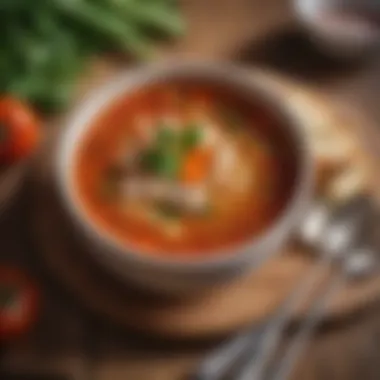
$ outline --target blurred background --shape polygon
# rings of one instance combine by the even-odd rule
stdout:
[[[39,134],[46,140],[55,131],[61,117],[75,106],[82,96],[120,70],[149,62],[196,60],[225,61],[250,67],[261,67],[315,92],[325,101],[341,110],[353,109],[363,136],[370,130],[371,149],[377,161],[380,115],[380,8],[376,1],[351,1],[352,12],[330,9],[333,1],[249,0],[88,0],[0,0],[0,10],[2,38],[0,45],[0,88],[4,97],[23,101],[22,112],[37,115],[39,132],[30,131],[20,144],[19,156],[30,154]],[[221,341],[220,337],[196,339],[165,339],[120,327],[85,306],[73,291],[69,291],[56,274],[45,266],[34,240],[30,204],[34,199],[27,184],[33,175],[15,154],[10,165],[15,168],[9,177],[0,177],[0,195],[11,187],[12,199],[0,221],[0,266],[12,265],[25,271],[40,293],[38,318],[15,339],[1,339],[0,380],[15,379],[22,375],[35,375],[36,380],[46,375],[78,380],[176,380],[187,378],[202,358]],[[321,324],[316,335],[298,363],[292,379],[370,380],[380,378],[380,305],[376,300],[380,293],[378,283],[370,299],[344,318]],[[8,108],[17,106],[2,102],[0,106],[0,125]],[[17,193],[12,187],[21,177],[25,180]],[[0,283],[8,274],[0,270]],[[7,319],[0,317],[0,326]]]

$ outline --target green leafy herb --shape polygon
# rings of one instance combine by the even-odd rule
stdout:
[[[125,53],[141,60],[150,59],[154,46],[153,42],[160,37],[177,36],[183,34],[184,26],[178,4],[165,0],[35,0],[0,0],[1,19],[0,30],[2,38],[2,46],[0,60],[0,91],[20,97],[47,112],[66,105],[71,98],[74,88],[75,79],[89,59],[108,52]]]
[[[147,150],[141,154],[140,159],[140,166],[143,171],[150,173],[154,173],[157,171],[158,163],[160,159],[160,152],[155,149],[149,149]]]
[[[181,140],[181,145],[185,151],[187,151],[194,148],[200,144],[203,138],[203,134],[201,129],[197,124],[193,123],[187,127],[182,133]]]
[[[164,149],[168,149],[172,148],[177,144],[177,140],[178,140],[176,131],[171,128],[165,124],[161,123],[159,124],[156,143],[159,148]]]
[[[176,178],[179,172],[180,165],[181,159],[181,155],[177,152],[173,150],[160,150],[154,149],[146,152],[142,155],[141,160],[141,166],[143,170],[149,173],[163,177],[167,178],[172,179]]]
[[[183,154],[180,148],[179,141],[179,135],[177,131],[162,123],[158,128],[156,140],[152,148],[144,152],[141,157],[140,166],[146,172],[166,178],[173,179],[178,176]]]
[[[159,174],[168,178],[173,179],[177,177],[179,172],[180,167],[181,157],[179,153],[177,152],[173,152],[167,151],[162,154],[160,164],[159,170]]]
[[[152,148],[144,152],[141,157],[140,163],[140,167],[146,172],[163,177],[171,179],[177,178],[179,174],[183,159],[187,151],[196,147],[201,142],[203,137],[202,132],[198,125],[194,124],[187,127],[182,131],[178,131],[169,127],[169,126],[162,124],[159,127],[156,140]]]

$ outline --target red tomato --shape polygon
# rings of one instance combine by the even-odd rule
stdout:
[[[33,152],[38,142],[40,135],[39,123],[35,115],[27,105],[16,99],[8,97],[0,98],[0,161],[13,162],[28,156]]]
[[[39,293],[37,288],[31,279],[17,268],[11,267],[0,266],[0,340],[7,340],[15,338],[27,332],[36,320],[40,298]]]

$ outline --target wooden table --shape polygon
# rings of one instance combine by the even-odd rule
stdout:
[[[0,230],[0,257],[18,262],[36,273],[44,287],[46,302],[39,324],[32,335],[8,349],[2,359],[1,364],[3,368],[42,372],[58,371],[75,376],[91,372],[93,380],[182,380],[197,361],[215,342],[182,343],[156,341],[148,337],[137,336],[132,332],[124,332],[91,315],[66,294],[64,289],[45,273],[31,242],[28,226],[28,189],[25,189],[6,220],[2,222]],[[184,0],[184,9],[189,21],[189,34],[174,50],[178,55],[216,59],[235,59],[247,64],[263,64],[305,80],[311,85],[365,112],[375,121],[380,119],[380,109],[377,105],[380,94],[380,62],[374,58],[370,64],[351,67],[339,65],[323,57],[311,50],[300,35],[287,0]],[[380,312],[380,304],[342,323],[323,327],[300,363],[294,377],[298,380],[330,379],[347,380],[368,380],[380,378]]]

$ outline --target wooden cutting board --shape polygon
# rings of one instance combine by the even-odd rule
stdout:
[[[33,211],[31,225],[35,233],[36,242],[47,266],[78,299],[98,314],[120,325],[149,333],[172,338],[201,338],[226,334],[253,322],[259,322],[271,315],[292,290],[305,273],[313,267],[314,259],[310,254],[297,247],[287,247],[259,270],[235,281],[193,298],[179,300],[154,298],[126,288],[91,260],[74,236],[66,220],[66,213],[60,206],[53,179],[52,165],[59,127],[46,142],[35,163]],[[380,186],[374,172],[376,161],[365,141],[374,141],[370,126],[351,112],[337,108],[295,83],[290,83],[281,78],[262,72],[252,72],[278,92],[291,107],[297,107],[305,117],[305,127],[312,129],[319,125],[332,130],[331,138],[346,142],[350,150],[347,167],[357,170],[356,185],[360,191],[367,189],[377,198],[380,191]],[[350,285],[335,298],[329,307],[326,318],[343,317],[366,306],[380,297],[380,278]],[[319,170],[320,193],[330,197],[338,197],[336,176],[325,178],[323,170]],[[109,72],[102,67],[102,74],[96,76],[99,83],[107,79]],[[302,318],[308,308],[306,304],[295,313],[294,318]],[[317,156],[319,169],[327,163]],[[333,274],[326,267],[325,280]],[[311,142],[319,133],[310,132]],[[316,157],[319,145],[315,143]]]

